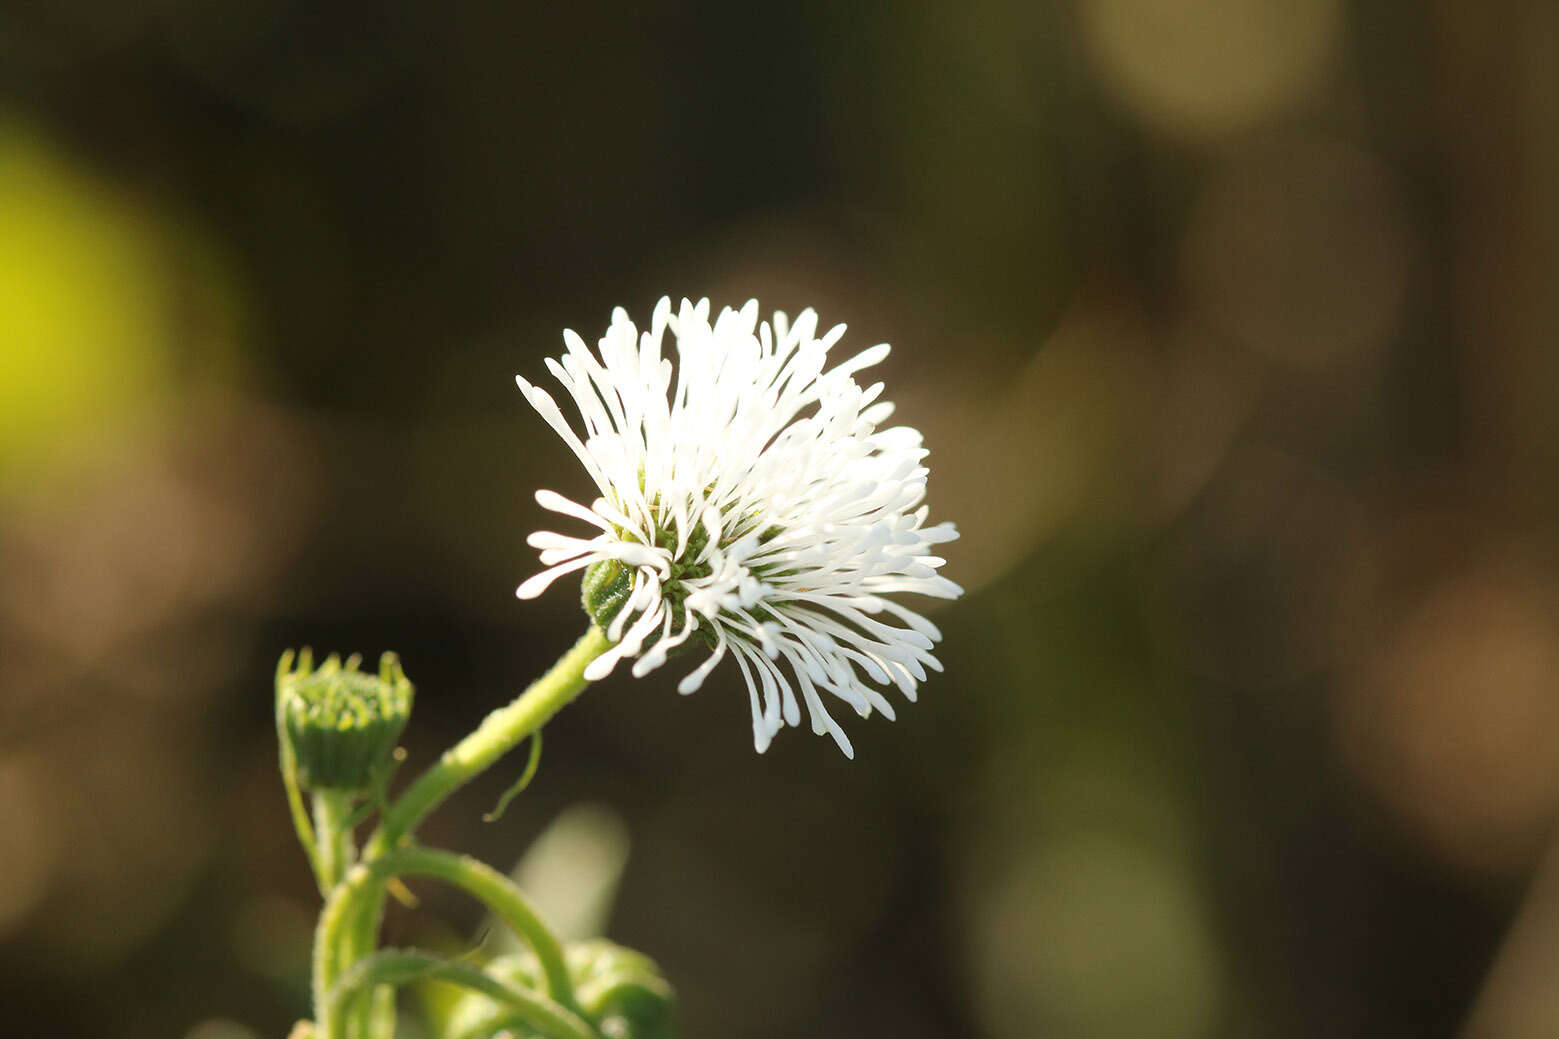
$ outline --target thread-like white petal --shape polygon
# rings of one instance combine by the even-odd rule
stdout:
[[[588,557],[580,559],[552,567],[529,578],[518,587],[516,594],[518,598],[526,599],[535,598],[543,592],[558,578],[568,573],[585,568],[592,560]]]

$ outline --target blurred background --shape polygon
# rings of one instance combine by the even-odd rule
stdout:
[[[501,765],[429,823],[426,837],[523,870],[553,912],[655,955],[680,990],[687,1037],[1559,1036],[1559,524],[1559,62],[1559,6],[1518,0],[1201,0],[423,5],[400,2],[17,0],[0,7],[0,1033],[16,1036],[279,1038],[307,1009],[307,951],[317,896],[287,823],[271,728],[271,672],[283,648],[400,653],[420,693],[406,743],[414,766],[428,760],[569,646],[584,621],[567,589],[521,604],[538,485],[585,494],[586,477],[515,390],[572,327],[593,341],[619,303],[642,320],[661,294],[818,311],[857,348],[890,340],[889,394],[932,447],[931,509],[963,529],[947,570],[970,594],[938,612],[947,669],[897,721],[850,725],[857,760],[800,730],[753,754],[744,691],[730,668],[681,699],[672,673],[604,682],[550,726],[541,776],[498,824],[480,820],[522,763]],[[422,884],[423,908],[391,913],[388,940],[467,942],[482,923],[470,902]]]

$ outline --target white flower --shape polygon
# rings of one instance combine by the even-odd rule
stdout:
[[[912,701],[927,669],[942,670],[931,650],[942,635],[930,621],[890,597],[904,592],[953,599],[962,589],[936,572],[944,562],[932,547],[958,537],[951,523],[927,526],[923,438],[910,427],[878,428],[894,408],[879,399],[882,383],[860,388],[852,375],[886,358],[890,347],[879,344],[825,371],[827,355],[846,329],[842,324],[817,337],[817,315],[808,308],[792,325],[782,312],[759,325],[756,299],[709,322],[709,301],[682,302],[678,315],[664,297],[642,335],[620,307],[595,355],[573,331],[564,332],[568,353],[545,364],[575,401],[584,425],[581,440],[549,394],[518,377],[522,393],[581,460],[602,495],[587,508],[550,490],[536,493],[539,504],[597,528],[589,539],[539,531],[528,538],[548,568],[519,586],[518,596],[532,599],[563,574],[586,568],[586,606],[615,645],[588,666],[587,679],[601,679],[626,657],[640,677],[696,636],[711,654],[678,685],[682,694],[696,690],[727,653],[735,658],[749,689],[755,745],[761,753],[780,727],[800,725],[802,703],[815,733],[830,733],[848,757],[852,744],[827,711],[822,692],[842,700],[862,716],[895,713],[876,685],[894,684]],[[674,338],[675,362],[662,354],[668,328]]]

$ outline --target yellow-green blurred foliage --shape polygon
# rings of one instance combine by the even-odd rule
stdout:
[[[6,347],[0,354],[0,479],[10,485],[26,469],[49,463],[72,438],[105,427],[133,410],[154,407],[169,389],[170,361],[166,332],[166,293],[155,245],[135,210],[58,154],[17,119],[0,117],[0,340]]]

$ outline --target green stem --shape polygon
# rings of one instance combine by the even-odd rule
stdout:
[[[364,850],[363,859],[369,864],[390,854],[436,806],[540,728],[585,689],[584,669],[612,644],[594,624],[554,666],[511,703],[492,712],[477,729],[447,751],[406,789],[398,800],[382,812],[379,826]],[[385,892],[383,881],[372,880],[378,871],[367,873],[360,887],[343,883],[330,893],[316,933],[314,994],[316,1011],[321,1014],[327,990],[342,968],[366,956],[375,948]],[[323,1039],[344,1039],[343,1024],[322,1019]],[[538,921],[537,926],[554,945],[555,940]]]
[[[359,928],[355,926],[355,916],[362,911],[363,891],[376,883],[376,876],[368,864],[360,864],[348,873],[344,879],[331,890],[316,924],[312,970],[312,997],[320,1039],[345,1039],[347,1002],[342,1000],[331,1001],[330,994],[341,974],[343,964],[350,964],[367,955],[371,950],[358,950],[354,947]]]
[[[343,975],[343,967],[372,952],[360,946],[363,915],[372,911],[375,901],[381,898],[385,882],[394,877],[418,875],[435,877],[462,889],[485,904],[523,940],[529,944],[541,966],[549,996],[562,1006],[572,1007],[576,1004],[562,946],[519,890],[502,874],[470,857],[431,849],[405,848],[359,865],[333,890],[320,917],[315,946],[314,985],[315,1004],[326,1039],[339,1039],[344,1030],[344,1020],[358,1001],[343,999],[330,1006],[339,1021],[332,1021],[326,1009],[329,993]]]
[[[313,793],[314,828],[317,835],[316,866],[319,882],[328,891],[335,889],[352,866],[356,851],[349,819],[353,812],[352,795],[348,792],[325,789]],[[345,962],[351,962],[373,950],[352,945],[357,938],[356,931],[348,929],[339,932],[333,940],[340,944],[340,955]],[[355,1039],[368,1039],[366,1025],[368,1011],[353,1009],[353,1017],[360,1022],[354,1029]]]
[[[375,951],[384,906],[386,885],[381,881],[376,881],[364,887],[356,898],[357,906],[348,916],[340,934],[341,963],[350,965],[366,957]],[[375,1032],[374,1011],[375,1001],[385,998],[378,995],[379,990],[357,992],[343,1004],[348,1026],[346,1034],[350,1039],[381,1039]]]
[[[371,1002],[371,1018],[369,1032],[370,1039],[393,1039],[397,1022],[396,1015],[395,990],[392,986],[382,985],[372,991]]]
[[[447,852],[419,848],[399,851],[377,861],[389,863],[397,874],[433,876],[461,889],[484,904],[530,946],[537,957],[546,981],[547,992],[554,1000],[571,1007],[574,1002],[571,981],[562,945],[517,886],[500,872],[471,857]]]
[[[552,668],[511,703],[490,713],[478,728],[441,756],[440,760],[421,775],[382,816],[380,825],[370,842],[367,858],[382,854],[411,832],[438,804],[536,731],[585,688],[584,669],[612,645],[594,624]]]
[[[313,795],[314,829],[317,835],[316,861],[321,885],[327,890],[333,888],[351,866],[355,852],[351,829],[346,823],[352,812],[352,793],[327,789],[315,791]]]
[[[522,987],[485,974],[478,968],[465,962],[445,960],[419,951],[386,951],[373,954],[350,967],[327,994],[325,1018],[328,1023],[348,994],[380,985],[397,985],[425,979],[437,979],[475,990],[511,1008],[525,1024],[554,1039],[595,1039],[595,1033],[586,1022],[571,1011]]]

